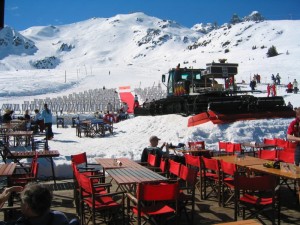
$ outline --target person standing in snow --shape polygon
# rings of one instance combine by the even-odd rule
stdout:
[[[293,84],[294,89],[294,93],[297,94],[298,90],[298,83],[296,79],[294,79]]]
[[[41,115],[44,120],[44,122],[46,130],[46,139],[51,140],[54,136],[52,129],[52,113],[50,109],[49,109],[47,104],[44,104],[44,108],[41,114]]]
[[[271,88],[272,90],[272,94],[273,98],[275,96],[277,96],[276,87],[276,86],[274,83]]]
[[[267,97],[269,97],[271,92],[271,87],[269,83],[267,86]]]
[[[280,84],[280,82],[281,78],[279,74],[280,73],[277,73],[276,78],[276,82],[279,86]]]
[[[295,165],[298,166],[299,166],[300,160],[300,108],[298,108],[294,111],[296,111],[296,117],[290,124],[287,131],[287,140],[290,141],[296,142],[297,144],[294,157],[295,159]]]

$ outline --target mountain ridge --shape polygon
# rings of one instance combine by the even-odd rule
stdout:
[[[132,14],[120,14],[110,18],[93,18],[75,23],[59,26],[32,27],[20,32],[15,32],[12,28],[6,27],[0,31],[0,42],[4,32],[19,34],[15,36],[25,40],[31,41],[34,51],[13,52],[8,48],[0,44],[1,54],[0,63],[0,71],[13,70],[56,69],[91,67],[95,68],[129,66],[146,67],[152,64],[160,70],[166,70],[180,63],[186,67],[204,67],[206,63],[226,57],[230,62],[236,62],[242,64],[247,64],[247,68],[239,70],[245,74],[252,73],[256,70],[248,68],[256,65],[258,71],[262,70],[267,62],[267,67],[277,67],[279,62],[287,62],[291,69],[290,74],[300,70],[294,58],[285,53],[300,55],[300,46],[297,38],[300,34],[296,28],[300,26],[300,21],[273,21],[265,20],[253,21],[249,18],[235,24],[225,24],[213,30],[211,24],[207,26],[208,31],[202,33],[194,28],[186,28],[174,21],[148,16],[143,13],[134,13]],[[280,56],[270,58],[266,57],[267,49],[273,45],[277,47]]]

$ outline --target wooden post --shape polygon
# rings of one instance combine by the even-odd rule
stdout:
[[[4,11],[5,5],[5,0],[0,0],[0,31],[3,27],[4,29],[4,15],[5,9]]]

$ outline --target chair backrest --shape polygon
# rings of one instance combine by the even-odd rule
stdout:
[[[71,160],[74,164],[78,165],[82,164],[86,164],[84,165],[87,166],[87,159],[86,152],[82,152],[84,153],[80,153],[75,155],[71,155]]]
[[[277,150],[259,150],[258,153],[258,157],[262,159],[269,160],[275,160],[277,157]]]
[[[293,142],[289,141],[287,145],[287,148],[291,148],[296,149],[297,145],[297,142]]]
[[[263,141],[264,144],[268,144],[275,145],[278,143],[276,143],[276,139],[266,138],[264,138]]]
[[[157,165],[158,157],[156,155],[152,154],[148,154],[148,158],[147,161],[148,165],[155,167]]]
[[[226,145],[225,151],[228,153],[232,153],[233,155],[234,151],[234,144],[230,142],[229,141]]]
[[[268,175],[262,176],[250,177],[238,175],[238,173],[236,173],[234,178],[234,182],[236,189],[241,190],[260,191],[266,191],[275,190],[275,189],[277,185],[277,180],[275,176]]]
[[[179,177],[180,173],[181,164],[178,162],[173,161],[175,160],[169,160],[169,174],[170,176],[174,176]]]
[[[225,150],[227,153],[231,153],[233,154],[235,152],[241,152],[242,150],[241,143],[237,143],[227,142]]]
[[[290,152],[282,150],[278,151],[278,160],[289,163],[294,163],[294,157],[295,153],[294,152]]]
[[[288,152],[296,153],[295,152],[296,149],[294,148],[289,148],[287,147],[283,149],[283,151]]]
[[[220,160],[220,165],[222,173],[232,176],[234,176],[234,175],[236,171],[236,165],[232,163],[226,162],[222,160]]]
[[[188,142],[189,149],[190,148],[197,147],[195,148],[205,149],[205,141],[196,141],[194,142]]]
[[[218,143],[219,151],[224,150],[225,152],[227,145],[228,142],[223,141],[219,141]]]
[[[202,164],[202,168],[205,169],[206,169],[218,172],[219,170],[219,165],[218,160],[211,158],[210,159],[205,157],[201,157],[203,163]]]
[[[174,201],[178,198],[179,190],[179,186],[178,182],[169,183],[165,183],[159,182],[161,183],[139,183],[137,189],[137,198],[138,200],[147,201]]]
[[[160,170],[162,173],[166,173],[168,169],[168,159],[164,158],[161,158],[160,163],[160,167],[159,165]]]
[[[284,148],[288,146],[288,141],[284,139],[278,138],[274,138],[276,141],[276,145],[279,147]]]
[[[93,192],[92,184],[89,178],[90,177],[88,177],[82,173],[80,173],[78,172],[76,176],[78,184],[80,187],[84,192],[92,194]]]
[[[188,167],[192,167],[196,169],[200,170],[201,166],[201,157],[199,156],[194,156],[189,154],[185,154],[184,156],[185,158],[185,162]]]
[[[179,178],[184,181],[186,182],[190,185],[195,185],[197,178],[197,170],[196,170],[192,168],[190,168],[184,165],[181,165]]]

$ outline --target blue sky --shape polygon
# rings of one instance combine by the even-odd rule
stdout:
[[[201,23],[216,22],[220,25],[229,21],[232,15],[236,13],[241,17],[248,15],[255,10],[259,11],[265,18],[271,20],[294,19],[300,20],[300,0],[50,0],[6,0],[5,7],[5,24],[18,30],[23,30],[33,26],[61,25],[80,21],[96,17],[105,18],[114,16],[117,14],[125,14],[135,12],[143,12],[148,15],[157,17],[161,19],[167,19],[174,20],[184,26],[190,27],[197,23]]]

